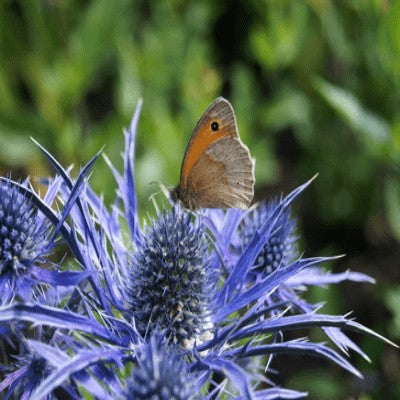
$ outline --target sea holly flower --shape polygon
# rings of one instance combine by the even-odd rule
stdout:
[[[50,394],[59,385],[77,374],[85,373],[96,377],[99,385],[108,377],[102,389],[113,394],[121,376],[128,378],[125,372],[132,365],[147,367],[141,362],[139,348],[159,329],[164,330],[168,346],[175,346],[191,374],[201,377],[202,388],[205,396],[226,397],[225,388],[236,398],[297,398],[305,395],[277,387],[268,378],[268,367],[262,379],[259,371],[253,371],[243,360],[257,360],[262,371],[266,368],[265,357],[283,354],[305,354],[327,358],[359,377],[359,372],[340,354],[324,344],[314,343],[301,338],[289,340],[285,338],[285,331],[294,335],[297,330],[310,328],[335,329],[338,334],[330,336],[342,351],[351,346],[351,342],[341,331],[348,330],[384,338],[346,316],[335,316],[320,314],[301,299],[301,281],[325,284],[343,280],[345,276],[306,274],[308,270],[335,257],[299,258],[295,255],[282,257],[286,261],[274,266],[267,272],[259,270],[258,256],[280,232],[289,231],[286,216],[292,203],[312,181],[302,185],[275,204],[266,212],[254,232],[240,246],[240,224],[246,214],[239,210],[218,211],[190,214],[179,205],[157,213],[157,217],[144,230],[139,227],[133,176],[135,136],[140,108],[138,107],[129,130],[125,133],[124,170],[122,175],[109,163],[118,187],[116,198],[110,212],[87,183],[83,183],[75,204],[68,208],[75,254],[84,271],[90,271],[89,285],[78,288],[69,304],[75,306],[62,309],[35,304],[18,304],[0,307],[0,322],[16,319],[75,332],[73,337],[63,334],[69,344],[69,354],[58,355],[63,362],[54,361],[54,347],[36,343],[35,348],[56,368],[34,392],[31,399],[38,399]],[[69,174],[47,152],[43,151],[67,184],[61,190],[66,205],[72,192]],[[119,370],[114,378],[104,371],[105,363],[115,364]],[[203,222],[208,225],[210,239],[205,239]],[[261,381],[269,387],[263,390],[257,384]],[[294,315],[288,314],[292,307]]]
[[[75,182],[71,180],[67,174],[48,180],[48,189],[43,199],[36,193],[27,181],[22,184],[15,182],[8,178],[0,177],[0,291],[2,295],[0,303],[4,304],[17,297],[24,301],[32,300],[35,296],[35,288],[39,284],[46,284],[54,287],[61,286],[74,286],[90,275],[89,271],[80,272],[74,271],[60,271],[60,266],[51,262],[47,257],[59,236],[65,241],[77,262],[84,267],[88,265],[85,255],[77,243],[75,233],[66,222],[70,210],[78,199],[79,194],[82,189],[85,178],[98,156],[98,153],[81,170]],[[61,212],[57,212],[51,207],[63,186],[68,186],[68,193],[64,199],[65,204]],[[40,265],[44,262],[48,263],[44,269]],[[51,157],[51,161],[58,165],[55,160]]]
[[[192,348],[195,342],[202,342],[205,337],[210,334],[210,320],[209,315],[214,291],[212,273],[211,261],[208,255],[208,245],[205,238],[204,227],[198,223],[192,223],[190,213],[186,213],[178,206],[174,206],[170,212],[164,212],[146,228],[141,237],[141,244],[133,255],[132,264],[129,274],[126,278],[124,291],[125,307],[128,317],[134,319],[139,332],[144,337],[159,329],[168,329],[167,336],[174,344],[178,344],[185,348]]]
[[[22,328],[16,332],[17,339],[14,343],[17,353],[12,356],[14,362],[8,366],[8,371],[4,373],[5,377],[0,384],[0,393],[4,393],[2,399],[17,399],[26,400],[30,399],[33,392],[48,375],[55,369],[42,354],[34,349],[29,342],[33,339],[27,339],[22,332]],[[29,330],[30,337],[38,341],[51,342],[55,339],[54,333],[51,329],[44,327],[38,327]],[[74,399],[81,398],[74,395],[76,392],[68,382],[63,382],[58,389],[58,394]],[[54,398],[51,394],[43,398],[50,400]]]
[[[59,233],[70,249],[72,254],[81,265],[86,265],[84,257],[77,243],[77,239],[74,232],[66,222],[69,212],[77,199],[83,187],[84,180],[98,156],[98,153],[82,168],[74,184],[67,174],[56,177],[48,182],[48,189],[43,199],[35,193],[28,180],[22,184],[15,182],[8,178],[0,177],[0,290],[2,297],[0,301],[4,304],[17,296],[26,301],[32,299],[33,293],[31,289],[39,284],[47,284],[53,286],[68,286],[75,285],[88,276],[88,271],[83,273],[71,271],[59,272],[58,266],[49,262],[45,257],[51,250]],[[54,211],[51,206],[58,195],[63,185],[68,187],[68,194],[65,198],[65,205],[61,212]],[[38,264],[48,261],[52,268],[41,268]],[[58,165],[55,159],[51,157],[50,161],[56,166]]]
[[[132,371],[131,375],[126,382],[126,389],[121,397],[127,400],[132,399],[152,399],[167,400],[171,399],[182,400],[188,400],[199,399],[200,388],[200,381],[195,375],[190,373],[183,357],[169,348],[154,334],[148,342],[141,346],[138,350],[137,365]]]
[[[67,197],[62,211],[55,211],[52,206],[64,182],[61,177],[57,177],[48,182],[48,190],[43,198],[36,194],[28,181],[21,184],[8,178],[0,178],[0,223],[1,227],[0,240],[0,305],[33,301],[39,303],[56,305],[69,298],[72,292],[71,287],[75,286],[90,275],[87,271],[70,271],[51,261],[48,257],[57,239],[61,236],[69,246],[76,259],[81,258],[74,233],[65,221],[69,211],[76,199],[83,180],[93,162],[81,170],[75,185]],[[49,370],[45,368],[38,368],[45,360],[36,353],[31,352],[29,347],[20,345],[28,338],[32,338],[34,330],[25,323],[6,319],[0,322],[0,346],[11,350],[1,359],[1,369],[6,377],[0,384],[0,392],[7,390],[4,398],[29,398],[31,392]],[[51,338],[53,334],[48,334],[47,339]]]
[[[7,389],[4,399],[11,398],[29,399],[34,389],[51,371],[46,360],[34,351],[28,348],[24,342],[20,342],[21,350],[19,355],[15,356],[15,361],[13,367],[13,371],[8,374],[0,384],[0,393],[6,389]]]
[[[216,238],[216,244],[218,251],[224,259],[224,263],[227,269],[235,268],[238,256],[248,244],[253,235],[269,220],[278,204],[277,200],[273,200],[268,203],[264,201],[252,207],[249,211],[235,210],[230,210],[225,214],[218,210],[209,210],[204,216],[204,220],[210,230]],[[374,279],[365,274],[348,271],[344,273],[334,273],[326,272],[317,265],[303,270],[286,280],[264,299],[260,299],[259,304],[261,308],[267,305],[281,305],[268,308],[271,316],[278,315],[284,312],[299,313],[305,314],[315,312],[322,307],[318,304],[314,305],[308,303],[300,297],[302,292],[306,291],[308,286],[324,286],[345,281],[364,282],[374,283]],[[289,207],[281,215],[276,225],[277,227],[266,242],[256,258],[252,267],[247,276],[247,285],[252,284],[277,270],[284,268],[298,257],[298,247],[296,231],[296,221],[290,215]],[[368,356],[350,339],[339,329],[334,327],[324,327],[322,328],[332,341],[343,351],[347,354],[348,349],[352,349],[369,361]]]
[[[30,286],[30,282],[38,272],[37,265],[43,261],[48,249],[46,240],[49,234],[49,225],[38,215],[38,211],[7,179],[0,182],[0,292],[9,297]]]
[[[22,338],[20,344],[20,354],[15,357],[16,361],[13,366],[13,368],[0,383],[0,392],[4,391],[4,400],[17,398],[27,400],[33,398],[40,389],[45,381],[59,366],[64,364],[69,359],[68,352],[72,351],[65,346],[72,341],[63,342],[61,334],[51,329],[44,329],[44,332],[36,332],[33,339]],[[84,371],[75,374],[71,373],[69,377],[58,384],[55,392],[43,395],[39,395],[39,398],[48,400],[62,398],[67,398],[73,400],[78,400],[84,398],[81,388],[85,388],[87,392],[98,398],[110,398],[105,390],[99,385],[97,381]],[[67,353],[60,349],[61,346]]]
[[[296,228],[296,221],[290,217],[290,209],[286,209],[282,214],[277,222],[277,229],[272,234],[261,250],[256,259],[252,268],[251,274],[256,280],[258,275],[266,275],[270,274],[278,268],[287,266],[297,258],[298,254]],[[249,212],[245,213],[242,221],[238,228],[238,240],[239,252],[243,251],[262,223],[268,219],[278,204],[277,200],[273,200],[269,202],[263,201]]]

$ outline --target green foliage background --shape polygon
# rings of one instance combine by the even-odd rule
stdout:
[[[103,146],[108,157],[119,166],[123,141],[122,128],[127,127],[138,99],[144,99],[137,148],[136,179],[142,213],[153,208],[147,197],[159,188],[149,182],[156,181],[173,186],[178,180],[181,160],[189,136],[197,120],[209,103],[221,94],[234,104],[242,137],[256,159],[257,198],[268,197],[290,190],[319,171],[318,178],[296,209],[304,239],[303,247],[307,255],[347,253],[347,258],[332,267],[336,272],[351,268],[374,275],[379,283],[375,286],[345,285],[327,290],[314,290],[310,295],[314,301],[327,300],[326,311],[341,313],[353,309],[358,320],[400,342],[400,66],[400,2],[396,0],[314,0],[168,1],[92,0],[0,0],[0,171],[3,175],[12,169],[14,178],[52,174],[30,139],[31,135],[65,164],[81,165]],[[277,382],[309,391],[312,399],[358,398],[363,399],[400,398],[400,359],[398,351],[365,338],[361,343],[372,360],[371,366],[354,357],[353,361],[365,374],[364,382],[350,377],[332,366],[304,359],[287,359],[279,364]],[[99,160],[90,181],[110,201],[116,187],[104,161]]]

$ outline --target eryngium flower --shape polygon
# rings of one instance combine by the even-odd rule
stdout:
[[[210,263],[208,253],[208,248],[203,227],[198,223],[191,223],[191,214],[184,212],[176,205],[170,212],[163,212],[158,217],[146,230],[141,238],[141,243],[134,255],[132,268],[126,283],[125,297],[127,304],[126,308],[134,319],[139,332],[145,337],[157,329],[168,330],[166,337],[174,343],[186,348],[191,348],[196,340],[198,344],[207,332],[208,306],[211,302],[213,291],[210,282]]]
[[[20,354],[15,357],[15,362],[13,366],[13,371],[9,373],[6,377],[0,384],[0,392],[8,388],[8,390],[5,394],[5,399],[9,398],[28,399],[34,390],[46,376],[50,373],[51,369],[46,360],[35,351],[28,346],[21,334],[19,346]]]
[[[46,225],[38,216],[38,212],[26,198],[13,186],[8,182],[0,181],[0,279],[3,280],[9,278],[13,279],[17,276],[26,271],[33,265],[41,259],[46,249],[46,237],[47,229]]]
[[[296,221],[290,218],[290,209],[286,209],[281,215],[276,224],[278,228],[271,235],[258,255],[252,269],[253,274],[270,274],[278,268],[287,266],[298,257],[296,241],[297,237],[295,233]],[[276,208],[278,204],[276,200],[268,202],[262,202],[253,210],[245,216],[239,228],[242,251],[253,237],[255,233],[261,226],[263,222],[267,220]]]
[[[287,265],[282,264],[269,274],[257,274],[257,279],[249,279],[259,254],[270,238],[280,230],[280,219],[296,198],[312,181],[303,184],[281,200],[255,231],[247,246],[241,247],[237,230],[245,215],[238,209],[218,210],[209,214],[181,216],[178,208],[168,214],[163,214],[145,231],[140,229],[133,176],[135,135],[140,105],[125,136],[124,171],[122,175],[109,163],[118,185],[117,197],[110,213],[89,185],[84,184],[76,206],[70,209],[72,229],[66,229],[66,239],[73,232],[70,243],[84,270],[90,272],[90,284],[93,290],[80,290],[72,296],[73,302],[82,305],[72,310],[24,303],[0,307],[0,322],[19,320],[62,329],[58,333],[69,346],[62,355],[58,347],[38,342],[33,347],[58,369],[45,378],[32,396],[32,400],[39,400],[53,392],[60,383],[79,376],[85,379],[85,389],[98,398],[108,398],[110,393],[122,393],[127,387],[121,382],[122,391],[113,384],[125,378],[132,362],[138,363],[136,348],[150,337],[150,332],[164,327],[168,341],[188,348],[184,355],[191,372],[201,375],[201,385],[207,398],[226,398],[228,390],[234,398],[297,398],[305,395],[274,386],[268,377],[250,369],[241,360],[259,360],[263,373],[270,374],[270,364],[264,364],[269,356],[277,357],[281,354],[303,354],[319,356],[330,360],[357,376],[361,375],[343,356],[328,346],[296,337],[296,331],[318,327],[324,330],[341,351],[348,355],[348,350],[352,349],[367,357],[342,331],[349,330],[385,339],[347,316],[319,314],[315,306],[305,303],[300,296],[303,285],[322,285],[350,279],[362,282],[368,280],[364,274],[330,274],[316,273],[315,266],[334,257],[296,258]],[[191,244],[192,233],[189,222],[193,219],[199,223],[207,220],[213,246],[212,257],[208,262],[208,246]],[[207,277],[203,287],[199,276],[191,273],[198,270],[206,274],[218,272],[213,278],[214,290]],[[190,304],[194,301],[199,313],[192,332],[188,321],[192,318]],[[60,174],[72,189],[72,182],[68,173],[48,155]],[[148,309],[142,300],[142,310],[135,302],[142,297],[153,300]],[[212,334],[200,338],[201,333],[207,333],[207,324]],[[159,314],[160,304],[165,304],[164,315]],[[173,291],[180,284],[177,300]],[[197,283],[197,290],[192,290],[192,280]],[[130,238],[124,241],[128,227]],[[267,389],[261,389],[260,383],[268,385]],[[172,324],[180,318],[183,324]],[[181,260],[178,253],[186,250]],[[296,314],[288,315],[291,307]],[[105,364],[117,364],[118,369]],[[153,289],[158,296],[149,295]],[[179,246],[181,240],[186,246]]]
[[[168,400],[172,399],[181,400],[190,400],[199,397],[195,395],[198,391],[195,378],[189,373],[183,359],[171,349],[166,348],[154,335],[147,344],[143,345],[139,352],[138,359],[138,365],[134,368],[131,378],[127,380],[127,386],[125,394],[125,398],[131,400]]]
[[[30,395],[35,387],[39,385],[41,380],[45,378],[49,374],[50,370],[45,359],[36,354],[27,354],[25,358],[21,357],[18,363],[20,365],[18,369],[9,375],[0,385],[0,390],[3,390],[2,384],[13,383],[9,385],[9,390],[8,395],[12,394],[16,398],[29,398]]]

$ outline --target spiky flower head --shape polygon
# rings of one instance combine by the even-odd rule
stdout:
[[[0,383],[0,392],[8,388],[5,398],[12,395],[12,398],[24,399],[28,399],[34,390],[46,376],[50,375],[51,368],[45,358],[32,349],[22,339],[19,355],[15,356],[14,371],[10,372],[4,381]]]
[[[264,274],[269,275],[278,268],[287,266],[298,257],[297,246],[297,237],[295,233],[296,227],[296,221],[290,217],[290,209],[286,209],[279,218],[276,224],[276,228],[267,241],[255,260],[252,272],[256,274]],[[239,229],[240,230],[241,248],[245,248],[256,232],[270,216],[276,208],[278,203],[275,199],[269,202],[263,201],[253,210],[245,216]]]
[[[44,254],[46,247],[46,237],[47,229],[46,225],[39,219],[37,210],[29,202],[17,189],[8,182],[0,181],[0,276],[13,278],[26,270],[40,260]]]
[[[160,213],[157,220],[146,229],[142,237],[142,241],[133,259],[133,264],[126,289],[127,308],[135,320],[136,325],[139,331],[144,337],[158,329],[167,330],[167,338],[175,344],[189,349],[196,342],[200,342],[210,326],[208,320],[210,300],[213,292],[210,282],[210,263],[209,252],[203,227],[197,222],[193,223],[190,214],[175,206],[171,210]]]
[[[181,400],[189,400],[197,398],[196,394],[198,392],[195,378],[189,373],[183,358],[173,350],[168,348],[154,335],[149,342],[140,349],[138,357],[138,364],[132,373],[132,377],[127,382],[126,395],[126,399],[133,400],[145,400],[149,399],[158,400],[168,400],[172,399]]]
[[[359,377],[359,372],[333,348],[295,336],[298,330],[320,327],[346,356],[351,349],[366,357],[360,348],[346,336],[343,330],[364,333],[389,341],[346,316],[319,314],[315,307],[301,299],[301,289],[306,285],[321,285],[349,280],[367,282],[371,279],[362,274],[335,274],[316,272],[314,267],[335,257],[296,258],[289,263],[290,253],[284,252],[292,247],[272,249],[275,253],[282,251],[280,261],[270,274],[256,270],[265,264],[258,254],[269,249],[265,244],[289,243],[293,235],[294,225],[290,225],[288,209],[294,200],[312,181],[307,182],[294,190],[270,210],[261,208],[260,215],[250,214],[238,234],[237,228],[244,216],[242,210],[232,209],[194,216],[185,213],[176,206],[169,212],[164,212],[143,231],[139,228],[133,174],[134,156],[134,141],[139,112],[137,110],[126,136],[123,176],[111,165],[118,187],[118,197],[110,214],[90,187],[78,192],[79,181],[74,185],[67,172],[49,155],[73,194],[80,193],[78,207],[66,207],[65,216],[71,211],[71,229],[64,228],[63,233],[81,266],[90,273],[89,283],[94,290],[73,293],[69,305],[81,301],[82,307],[64,309],[28,303],[0,306],[0,323],[15,320],[32,322],[38,325],[49,325],[62,335],[63,349],[55,342],[50,345],[37,341],[29,343],[56,369],[35,389],[31,400],[41,400],[72,378],[76,389],[76,380],[81,377],[80,383],[95,398],[108,398],[112,395],[126,393],[122,398],[142,398],[167,393],[153,398],[190,398],[201,391],[185,389],[180,392],[170,390],[168,384],[179,385],[192,379],[182,380],[186,368],[173,367],[164,356],[154,357],[154,351],[134,352],[156,331],[162,329],[169,345],[176,350],[189,349],[178,356],[199,378],[202,391],[207,398],[228,398],[227,388],[237,398],[300,398],[306,394],[280,388],[245,364],[240,363],[241,359],[259,359],[264,373],[269,372],[268,356],[292,353],[321,356],[334,362]],[[208,223],[216,257],[209,258],[209,250],[200,221]],[[127,372],[133,361],[138,364],[132,378]],[[123,238],[128,226],[131,239],[126,247]],[[293,316],[288,311],[292,305],[297,306]],[[106,367],[109,362],[117,365],[119,369]],[[92,221],[88,210],[93,210],[95,217]],[[131,261],[131,242],[135,247]],[[247,231],[247,246],[242,241]],[[257,279],[248,279],[253,272]],[[167,371],[176,371],[172,377]],[[152,393],[150,385],[158,390]],[[131,383],[124,381],[128,375]]]

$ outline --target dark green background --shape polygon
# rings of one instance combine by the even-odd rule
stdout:
[[[123,146],[122,128],[128,125],[138,99],[143,96],[144,104],[138,132],[136,178],[142,216],[153,207],[148,197],[159,188],[149,182],[155,181],[170,186],[177,184],[182,156],[189,136],[198,118],[210,102],[220,95],[227,97],[234,105],[242,138],[256,158],[257,199],[286,193],[319,171],[318,178],[296,206],[302,238],[301,248],[308,255],[347,253],[347,257],[329,267],[338,272],[349,268],[370,274],[377,279],[377,285],[349,284],[311,291],[309,298],[316,302],[328,300],[324,310],[335,314],[353,310],[357,320],[400,343],[400,22],[400,2],[387,0],[348,0],[184,1],[136,1],[0,0],[0,172],[18,178],[29,175],[33,178],[53,173],[28,137],[33,137],[50,150],[64,164],[81,165],[105,144],[105,154],[121,167],[120,152]],[[275,361],[280,373],[275,380],[292,388],[308,390],[312,399],[400,399],[400,352],[372,339],[356,337],[372,360],[369,365],[356,356],[351,359],[366,377],[363,381],[353,378],[331,364],[317,360],[288,357]],[[99,159],[91,179],[92,185],[109,201],[114,195],[115,185],[104,161]]]

